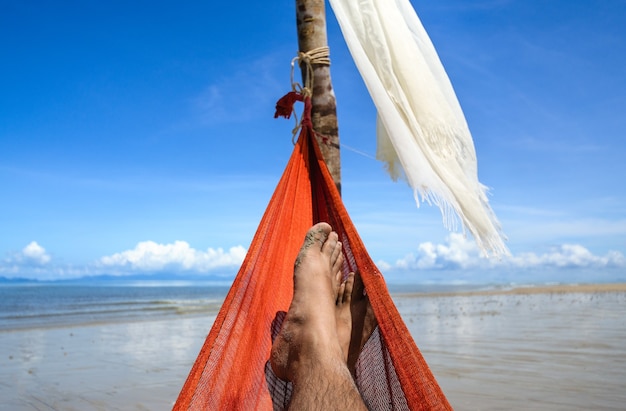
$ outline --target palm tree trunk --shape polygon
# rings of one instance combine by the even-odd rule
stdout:
[[[318,133],[318,142],[327,165],[337,187],[341,193],[340,152],[336,106],[336,101],[331,81],[329,65],[313,64],[312,116],[313,129]],[[320,47],[324,47],[328,45],[327,39],[325,5],[325,0],[296,0],[296,13],[299,49],[304,53]],[[302,74],[304,84],[307,84],[307,70],[303,67]],[[324,136],[323,140],[319,135]]]

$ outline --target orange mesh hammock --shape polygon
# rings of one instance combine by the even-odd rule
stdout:
[[[317,222],[327,221],[339,235],[345,259],[343,273],[359,272],[368,295],[378,326],[362,349],[356,365],[356,384],[370,410],[442,410],[451,408],[392,301],[382,275],[370,258],[344,206],[315,141],[310,118],[310,100],[292,91],[277,103],[277,115],[289,117],[295,100],[304,101],[305,106],[300,135],[290,159],[265,212],[242,265],[174,406],[174,410],[257,410],[282,409],[288,407],[291,385],[274,377],[268,362],[273,338],[280,328],[280,322],[291,301],[293,289],[293,265],[307,230]]]

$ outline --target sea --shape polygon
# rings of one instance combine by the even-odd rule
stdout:
[[[184,315],[209,315],[217,313],[230,287],[230,281],[215,282],[195,281],[137,281],[101,282],[79,281],[74,283],[54,282],[0,283],[0,331],[81,325],[114,322],[159,319]],[[423,292],[447,292],[466,291],[489,288],[488,286],[462,285],[417,285],[407,284],[399,285],[389,284],[390,293]]]
[[[79,284],[33,283],[0,285],[0,331],[5,331],[29,328],[52,327],[126,321],[146,320],[184,315],[200,315],[217,313],[229,289],[229,285],[221,284],[174,284],[165,282],[161,283]]]

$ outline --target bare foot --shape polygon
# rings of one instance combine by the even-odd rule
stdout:
[[[304,243],[296,260],[294,271],[294,296],[280,331],[272,347],[270,360],[272,368],[277,377],[291,381],[297,376],[299,369],[314,366],[321,358],[331,362],[341,359],[345,365],[347,350],[342,349],[337,332],[337,316],[345,318],[344,297],[338,309],[338,294],[341,289],[341,268],[343,257],[337,235],[327,223],[318,223],[307,232]],[[347,282],[344,286],[344,292],[347,287]]]
[[[352,316],[351,307],[352,295],[355,279],[355,275],[352,271],[345,280],[341,284],[337,293],[336,310],[335,318],[336,318],[338,340],[342,350],[344,362],[347,364],[351,338],[352,334]]]
[[[352,332],[347,363],[351,373],[355,378],[355,366],[362,349],[372,334],[378,324],[368,297],[365,292],[365,288],[359,272],[355,274],[353,289],[353,295],[351,303],[352,325],[351,332]]]

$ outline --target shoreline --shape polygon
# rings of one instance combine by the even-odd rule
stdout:
[[[430,297],[454,297],[507,295],[531,295],[540,294],[603,293],[626,292],[626,283],[613,283],[601,284],[589,283],[587,284],[566,284],[544,285],[527,285],[511,286],[506,288],[486,289],[482,290],[462,291],[440,292],[397,292],[391,293],[391,297],[399,297],[404,298],[413,297],[417,298]]]
[[[217,315],[222,306],[223,300],[219,301],[212,301],[189,308],[164,307],[159,314],[153,308],[148,315],[137,312],[131,315],[124,315],[114,316],[97,319],[91,318],[65,318],[61,316],[52,321],[16,322],[10,325],[0,325],[0,334],[38,330],[44,331],[48,330],[69,329],[104,326],[119,324],[128,324],[174,320],[199,319]],[[626,283],[588,283],[584,284],[515,285],[515,286],[499,285],[487,286],[471,290],[462,290],[448,291],[410,291],[406,292],[394,290],[389,291],[393,301],[397,305],[399,300],[453,297],[515,296],[547,294],[620,293],[626,293]],[[387,287],[398,287],[398,284],[392,284]],[[27,320],[36,320],[36,316]]]

